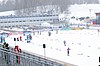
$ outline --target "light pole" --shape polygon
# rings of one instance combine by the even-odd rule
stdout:
[[[46,46],[47,45],[43,44],[44,52],[44,58],[46,58],[46,54],[45,50]]]
[[[91,10],[93,9],[89,9],[90,15],[90,19],[91,17]]]

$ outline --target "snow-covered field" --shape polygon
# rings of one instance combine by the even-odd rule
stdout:
[[[58,34],[56,34],[56,31],[51,31],[51,36],[48,36],[48,32],[42,32],[40,36],[37,32],[34,36],[32,33],[32,39],[31,43],[27,43],[25,40],[26,37],[22,35],[12,35],[7,38],[6,37],[6,42],[9,43],[10,46],[15,47],[13,46],[17,45],[23,50],[25,50],[32,53],[36,53],[44,56],[44,53],[43,44],[46,44],[45,52],[45,56],[48,57],[52,58],[66,62],[79,66],[96,66],[100,65],[99,61],[100,51],[100,31],[99,34],[97,30],[91,30],[87,29],[89,30],[70,30],[62,31],[58,31]],[[100,11],[100,7],[99,7],[100,5],[98,4],[91,4],[93,5],[89,4],[90,5],[86,4],[81,4],[83,5],[72,5],[69,9],[70,13],[71,12],[70,16],[81,17],[85,17],[83,16],[88,17],[86,16],[96,17],[95,13]],[[19,37],[22,36],[23,40],[24,41],[16,41],[16,42],[12,39],[15,37]],[[70,51],[70,56],[67,56],[67,50],[68,46],[71,50]],[[63,41],[66,40],[66,45],[65,47]],[[6,14],[7,16],[8,14],[8,13]],[[4,15],[5,15],[5,14],[1,14]],[[93,29],[92,26],[91,28]]]
[[[66,62],[77,65],[78,66],[96,66],[100,65],[99,61],[100,51],[100,36],[97,30],[68,30],[64,31],[58,31],[58,34],[56,34],[56,31],[51,31],[51,36],[48,36],[48,32],[42,32],[40,36],[37,32],[34,36],[32,33],[32,39],[31,43],[26,43],[25,38],[26,37],[22,35],[23,41],[18,41],[14,42],[13,38],[15,37],[19,37],[21,35],[15,35],[9,36],[7,39],[6,37],[6,42],[9,43],[10,46],[14,47],[15,45],[15,44],[19,46],[22,50],[24,50],[28,51],[32,53],[36,53],[44,56],[44,51],[43,44],[46,44],[45,52],[45,56],[48,57],[52,58]],[[70,51],[70,56],[67,56],[67,50],[68,46],[71,50]],[[66,45],[65,47],[63,41],[66,40]]]

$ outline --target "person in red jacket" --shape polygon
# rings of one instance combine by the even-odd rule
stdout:
[[[32,36],[30,34],[29,37],[30,35],[30,40],[32,40]]]
[[[19,46],[15,46],[14,51],[16,54],[16,61],[19,65],[20,63],[20,57],[19,53],[21,52],[21,48],[20,50]]]

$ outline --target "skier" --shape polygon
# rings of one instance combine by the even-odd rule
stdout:
[[[14,38],[14,41],[16,41],[16,38]]]
[[[69,57],[69,50],[71,50],[68,46],[67,50],[67,54]]]
[[[33,35],[35,35],[35,31],[33,31]]]
[[[66,41],[64,39],[63,44],[64,42],[64,46],[66,46]]]
[[[19,53],[21,52],[21,48],[20,50],[19,46],[15,46],[14,50],[16,54],[16,61],[19,65],[20,63],[20,57]]]
[[[51,32],[49,30],[48,35],[51,36]]]
[[[41,36],[41,32],[40,30],[40,34]]]
[[[17,38],[17,41],[19,41],[19,38]]]
[[[58,34],[58,30],[56,30],[56,34]]]
[[[30,43],[30,39],[31,41],[30,35],[27,35],[27,43]]]

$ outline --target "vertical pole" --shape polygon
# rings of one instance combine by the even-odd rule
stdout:
[[[98,30],[98,37],[99,35],[99,28]]]
[[[44,49],[44,58],[46,58],[45,47]]]
[[[91,17],[91,9],[89,9],[90,15],[90,19]]]
[[[16,45],[16,40],[15,42],[15,47]]]
[[[44,52],[44,60],[46,59],[46,54],[45,50],[46,46],[47,45],[43,44]],[[43,62],[45,62],[43,65],[44,66],[45,66],[46,62],[46,61]]]
[[[46,54],[45,50],[46,46],[47,45],[43,44],[44,52],[44,58],[46,58]]]

